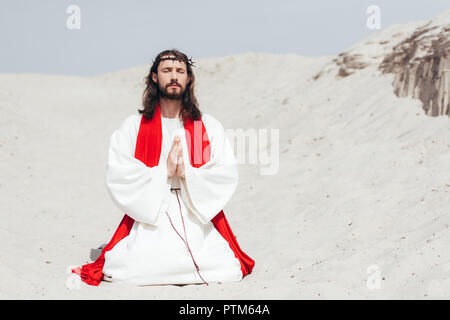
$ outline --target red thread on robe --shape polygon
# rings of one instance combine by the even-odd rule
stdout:
[[[206,285],[208,285],[208,284],[203,278],[200,273],[198,265],[195,260],[194,258],[188,242],[187,237],[184,221],[181,210],[181,206],[178,195],[177,191],[175,190],[179,206],[181,218],[182,220],[185,237],[185,239],[181,236],[174,226],[170,217],[167,211],[165,212],[169,220],[171,225],[174,230],[185,244],[192,259],[197,272],[199,276]]]

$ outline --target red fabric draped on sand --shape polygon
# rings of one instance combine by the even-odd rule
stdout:
[[[162,129],[160,107],[158,103],[153,118],[149,120],[142,116],[135,149],[135,158],[141,161],[148,166],[151,167],[158,165],[162,146]],[[133,219],[125,214],[122,220],[109,243],[103,249],[100,256],[92,263],[84,265],[80,268],[73,269],[72,272],[79,274],[82,280],[87,284],[98,286],[101,282],[103,278],[103,268],[105,260],[105,253],[113,248],[117,243],[128,235],[134,223]],[[190,161],[192,166],[198,168],[210,160],[210,143],[204,126],[203,121],[186,121],[184,126],[186,134],[187,144],[190,155]],[[240,261],[243,277],[252,272],[255,262],[241,250],[224,214],[222,209],[211,221],[220,234],[229,244],[236,258]],[[199,129],[201,123],[201,132]]]

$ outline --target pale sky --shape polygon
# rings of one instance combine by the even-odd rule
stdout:
[[[381,29],[393,24],[428,19],[450,7],[449,0],[339,0],[316,0],[312,1],[294,0],[228,0],[224,1],[204,0],[193,1],[112,0],[0,0],[0,72],[18,72],[75,75],[94,75],[150,63],[157,53],[166,49],[177,48],[192,58],[215,57],[250,52],[273,53],[291,53],[309,56],[334,55],[343,51],[354,43],[378,31],[367,29],[367,6],[376,5],[381,9]],[[80,29],[69,29],[66,24],[71,14],[66,12],[71,4],[80,8]]]

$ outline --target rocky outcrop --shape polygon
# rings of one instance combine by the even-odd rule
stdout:
[[[430,23],[418,29],[410,36],[394,46],[392,52],[387,55],[379,66],[379,69],[384,73],[394,73],[395,77],[393,82],[394,92],[397,96],[402,97],[410,96],[421,100],[423,104],[423,108],[426,114],[433,116],[446,115],[450,117],[450,24],[442,26],[431,26]]]
[[[406,25],[394,25],[372,35],[366,40],[356,44],[330,61],[325,68],[312,77],[314,81],[326,74],[334,73],[337,78],[347,77],[362,69],[369,67],[377,68],[383,73],[394,73],[393,90],[398,97],[412,97],[421,101],[423,109],[427,115],[434,116],[446,115],[450,117],[450,9],[426,22],[421,21],[410,23]]]
[[[353,54],[346,52],[339,54],[337,58],[333,60],[339,67],[338,76],[345,77],[351,74],[360,69],[362,69],[368,66],[367,62],[363,60],[365,55],[359,53]]]

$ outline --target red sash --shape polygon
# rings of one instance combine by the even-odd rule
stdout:
[[[135,153],[135,157],[150,167],[158,165],[162,146],[162,129],[160,107],[158,103],[153,118],[149,120],[142,116],[136,143]],[[105,260],[105,253],[113,248],[117,243],[128,235],[134,223],[132,218],[125,214],[122,220],[109,243],[103,249],[100,256],[92,263],[84,265],[80,268],[77,268],[71,271],[80,275],[82,281],[90,285],[98,286],[103,278],[103,268]],[[184,126],[186,134],[187,144],[190,155],[190,161],[192,166],[198,168],[210,160],[210,144],[203,121],[197,121],[187,120]],[[242,251],[232,231],[222,209],[211,221],[217,230],[228,243],[236,258],[240,261],[243,277],[252,272],[255,262],[251,258]],[[201,122],[201,136],[198,130]],[[194,132],[194,125],[197,127]]]

